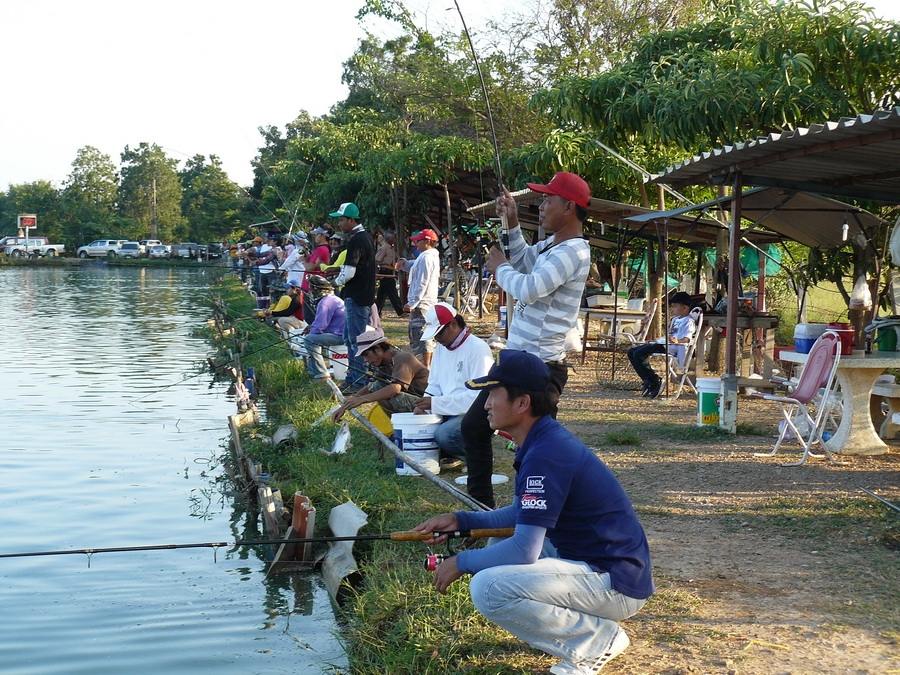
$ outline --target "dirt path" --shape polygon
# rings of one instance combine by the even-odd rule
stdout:
[[[900,622],[900,555],[884,541],[884,528],[898,525],[894,514],[858,490],[866,486],[895,501],[900,498],[897,452],[878,458],[856,458],[842,466],[815,459],[808,467],[779,467],[781,459],[753,457],[773,447],[777,409],[769,403],[741,400],[740,420],[759,435],[702,438],[693,428],[696,402],[692,395],[673,403],[640,399],[632,392],[599,391],[591,369],[582,369],[572,377],[560,418],[614,469],[637,505],[650,541],[659,593],[627,626],[634,646],[609,668],[611,672],[694,673],[900,673]],[[609,439],[631,441],[630,445],[611,445]]]

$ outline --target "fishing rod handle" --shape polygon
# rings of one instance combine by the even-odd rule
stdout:
[[[442,535],[452,538],[461,538],[466,537],[479,538],[500,537],[500,538],[512,536],[514,532],[513,528],[488,528],[484,529],[479,529],[429,532],[425,533],[416,531],[403,531],[391,533],[389,538],[393,541],[426,541]]]

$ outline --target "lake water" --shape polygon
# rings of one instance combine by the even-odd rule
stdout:
[[[236,409],[224,382],[213,382],[210,373],[199,373],[210,346],[193,331],[208,318],[208,289],[214,270],[116,268],[97,263],[78,268],[0,268],[0,342],[4,351],[0,395],[0,512],[4,516],[0,553],[24,551],[231,540],[262,535],[222,468],[228,416]],[[151,552],[0,559],[0,673],[330,673],[345,666],[327,593],[317,576],[265,581],[264,564],[254,550],[225,550],[197,549]],[[161,388],[198,373],[179,385]]]

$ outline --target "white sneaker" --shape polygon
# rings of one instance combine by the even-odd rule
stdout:
[[[625,651],[630,646],[630,640],[624,630],[620,628],[609,646],[603,654],[596,658],[579,664],[586,672],[595,673],[604,667],[610,661]]]
[[[567,659],[562,660],[552,666],[548,671],[554,675],[594,675],[611,660],[625,651],[630,644],[630,640],[624,630],[620,628],[605,652],[598,657],[575,663]]]

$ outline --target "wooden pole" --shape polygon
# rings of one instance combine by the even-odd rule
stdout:
[[[458,266],[458,256],[454,241],[452,214],[452,210],[448,184],[443,185],[444,190],[445,204],[447,216],[447,230],[448,244],[450,252],[449,260],[451,268],[454,287],[455,291],[454,296],[454,309],[458,312],[460,311],[462,287],[462,278],[461,272]]]

